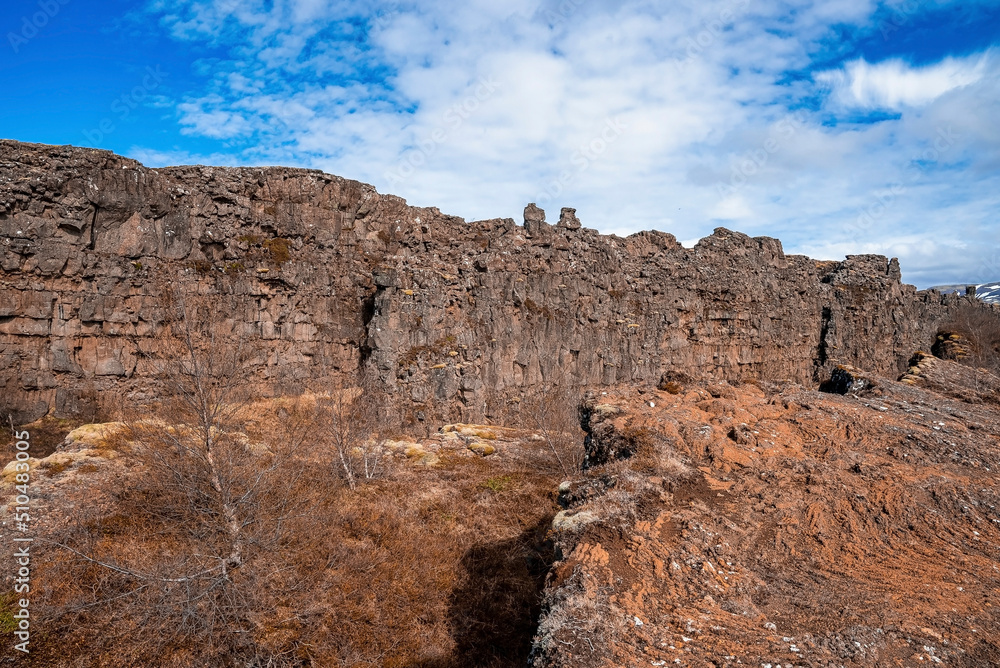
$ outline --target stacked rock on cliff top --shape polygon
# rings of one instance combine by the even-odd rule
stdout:
[[[574,210],[564,208],[558,225],[549,225],[538,207],[526,209],[523,228],[508,218],[468,223],[433,208],[418,208],[355,181],[303,169],[182,167],[152,169],[105,151],[0,141],[0,346],[3,407],[24,419],[77,413],[104,390],[120,389],[138,396],[152,391],[150,357],[156,353],[158,302],[165,285],[212,297],[224,282],[232,303],[219,317],[222,328],[261,340],[266,350],[267,371],[261,378],[262,391],[282,383],[351,382],[361,365],[370,363],[386,387],[398,396],[404,416],[478,419],[508,398],[556,383],[583,387],[654,381],[667,369],[707,378],[771,377],[811,383],[839,362],[892,376],[902,372],[914,350],[931,345],[939,322],[972,298],[918,291],[900,282],[899,264],[879,255],[850,256],[844,262],[822,262],[784,253],[778,240],[719,229],[689,250],[663,232],[642,232],[622,239],[581,227]]]

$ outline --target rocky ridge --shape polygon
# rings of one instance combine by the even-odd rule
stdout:
[[[898,262],[876,255],[852,256],[841,262],[822,262],[784,253],[779,241],[721,229],[687,250],[670,234],[646,231],[622,239],[582,227],[573,209],[565,209],[554,226],[534,204],[525,209],[523,226],[508,218],[468,223],[433,208],[417,208],[364,184],[310,170],[278,168],[147,167],[104,151],[0,141],[0,384],[4,406],[22,419],[80,414],[114,390],[136,399],[155,395],[152,361],[158,352],[165,291],[180,290],[218,303],[218,329],[261,341],[266,366],[260,391],[349,381],[368,363],[398,400],[405,420],[474,421],[491,414],[501,404],[554,383],[583,387],[655,382],[668,369],[707,379],[773,378],[813,384],[842,362],[894,377],[903,372],[913,351],[932,344],[939,323],[974,297],[922,292],[901,283]]]
[[[986,303],[996,304],[1000,302],[1000,281],[976,285],[949,285],[935,286],[932,288],[942,293],[951,293],[960,294],[968,292],[971,289],[980,300]]]

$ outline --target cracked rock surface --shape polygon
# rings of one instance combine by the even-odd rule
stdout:
[[[898,263],[878,255],[852,256],[839,263],[785,254],[778,240],[719,229],[688,250],[664,232],[642,232],[622,239],[582,227],[574,209],[563,208],[557,224],[549,225],[541,208],[527,207],[522,227],[509,218],[470,222],[378,193],[371,186],[315,171],[283,168],[147,167],[105,151],[0,141],[0,397],[21,421],[81,414],[114,390],[135,398],[156,395],[152,378],[165,291],[183,290],[216,306],[219,330],[261,341],[267,365],[260,378],[261,392],[355,377],[360,365],[371,362],[407,420],[474,421],[488,417],[495,406],[555,381],[580,388],[656,382],[667,368],[705,379],[765,378],[812,383],[840,363],[895,377],[904,371],[913,351],[932,345],[939,323],[972,297],[923,292],[901,283]]]

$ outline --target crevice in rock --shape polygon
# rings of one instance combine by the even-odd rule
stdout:
[[[827,337],[829,333],[832,316],[831,308],[827,306],[822,309],[822,320],[820,338],[814,363],[815,370],[814,375],[816,380],[820,380],[823,370],[827,363],[829,358]]]
[[[376,290],[361,300],[361,313],[363,329],[363,336],[359,347],[361,367],[363,367],[371,358],[373,351],[371,344],[372,337],[369,330],[372,321],[376,313],[376,306],[375,302],[378,291]]]
[[[224,258],[226,248],[224,244],[217,242],[212,242],[210,243],[201,243],[200,245],[202,253],[208,260],[213,262],[221,260]]]
[[[95,250],[97,237],[97,227],[99,211],[99,206],[94,203],[94,210],[90,228],[90,238],[88,246],[89,250]]]
[[[554,547],[548,536],[553,518],[550,514],[512,539],[475,545],[466,552],[461,561],[462,574],[450,600],[449,616],[455,647],[451,657],[443,660],[418,664],[421,668],[455,668],[471,666],[514,667],[521,668],[527,664],[542,610],[542,592],[554,559]]]

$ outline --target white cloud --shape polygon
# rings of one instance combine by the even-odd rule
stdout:
[[[240,161],[236,160],[231,154],[217,153],[206,155],[197,154],[182,150],[158,151],[135,146],[128,153],[130,157],[148,166],[167,166],[190,165],[221,166],[240,166]]]
[[[516,3],[429,1],[418,5],[309,0],[184,0],[161,7],[162,21],[176,37],[228,46],[229,61],[204,63],[209,82],[176,107],[185,133],[226,142],[235,161],[313,167],[371,183],[387,192],[470,219],[520,215],[524,203],[543,200],[552,218],[561,206],[575,206],[585,225],[621,235],[656,226],[683,239],[701,238],[723,219],[744,232],[780,237],[789,251],[842,254],[878,249],[901,254],[905,278],[954,277],[995,251],[998,231],[992,192],[1000,192],[1000,129],[994,121],[1000,100],[997,61],[990,54],[949,59],[918,69],[896,60],[873,64],[860,60],[808,79],[789,79],[788,73],[808,71],[813,54],[837,26],[866,24],[873,17],[874,0],[723,0],[650,4],[641,0],[520,0]],[[829,117],[860,109],[894,109],[900,118],[873,124],[829,124]],[[964,250],[949,249],[937,258],[925,249],[940,243],[942,227],[982,241]],[[804,112],[804,100],[825,98],[823,109]],[[902,186],[887,207],[879,198]]]
[[[895,59],[872,65],[863,59],[848,62],[842,70],[822,72],[816,75],[816,80],[832,87],[835,98],[846,106],[857,106],[871,109],[882,108],[897,110],[907,107],[919,107],[927,105],[948,92],[975,84],[983,78],[987,63],[985,55],[961,59],[947,58],[936,64],[918,68],[912,67],[901,60]]]
[[[722,200],[709,212],[712,218],[720,220],[731,220],[735,221],[754,217],[753,213],[747,202],[741,197],[737,195],[733,195]]]

